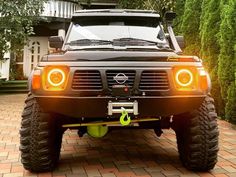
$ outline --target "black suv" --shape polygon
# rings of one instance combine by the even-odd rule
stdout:
[[[94,137],[103,137],[107,132],[115,127],[124,128],[136,128],[153,129],[159,137],[162,133],[162,129],[172,128],[176,134],[179,154],[182,162],[188,169],[204,171],[214,168],[217,161],[218,143],[218,135],[217,116],[215,112],[214,101],[209,94],[211,86],[209,75],[204,69],[201,60],[195,56],[184,56],[181,49],[184,44],[183,37],[173,35],[172,23],[175,14],[170,12],[166,14],[163,21],[156,12],[139,10],[125,10],[114,9],[110,10],[83,10],[75,13],[65,39],[59,36],[49,37],[50,48],[55,48],[58,52],[43,57],[39,64],[33,71],[29,81],[30,90],[22,116],[20,146],[22,161],[25,168],[31,171],[45,171],[52,170],[58,162],[63,134],[67,128],[78,129],[78,133],[81,137],[86,133]]]

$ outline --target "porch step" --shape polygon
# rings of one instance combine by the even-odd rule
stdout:
[[[0,94],[3,93],[27,93],[28,91],[27,80],[18,80],[14,81],[4,81],[0,82]]]

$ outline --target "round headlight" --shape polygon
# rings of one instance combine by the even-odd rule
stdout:
[[[48,79],[48,81],[51,85],[57,87],[55,86],[59,86],[64,83],[65,79],[65,74],[63,70],[59,69],[52,69],[48,74],[47,81]]]
[[[184,87],[190,86],[192,84],[193,80],[193,74],[190,70],[186,69],[180,69],[180,70],[176,72],[176,78],[175,78],[177,83],[181,86]]]

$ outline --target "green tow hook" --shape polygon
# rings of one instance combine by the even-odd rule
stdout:
[[[121,110],[122,108],[122,112],[120,117],[120,121],[121,125],[126,126],[130,124],[131,123],[131,119],[129,115],[128,117],[128,112],[129,111],[125,110],[126,109],[122,107]]]

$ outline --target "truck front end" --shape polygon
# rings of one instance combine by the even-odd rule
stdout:
[[[39,117],[43,125],[46,121],[51,130],[47,130],[54,141],[60,138],[67,128],[77,128],[80,136],[86,133],[94,137],[104,137],[110,127],[111,131],[114,126],[121,128],[137,128],[154,129],[156,134],[160,136],[163,128],[173,128],[176,133],[181,158],[187,162],[186,167],[195,170],[208,170],[214,167],[216,159],[205,158],[197,161],[197,165],[194,164],[197,159],[189,159],[192,154],[189,150],[196,144],[190,139],[194,136],[204,136],[197,149],[203,153],[211,152],[216,156],[218,149],[218,141],[213,145],[216,149],[201,147],[214,136],[207,137],[213,126],[215,131],[214,140],[219,137],[215,120],[216,116],[212,99],[209,95],[211,85],[209,75],[204,69],[201,60],[195,56],[184,56],[174,35],[170,22],[173,14],[168,14],[166,18],[168,35],[166,35],[160,16],[156,13],[151,11],[125,10],[83,10],[74,15],[65,40],[60,37],[50,37],[50,47],[61,48],[57,53],[44,56],[32,73],[29,83],[31,92],[26,102],[26,110],[23,114],[22,139],[26,136],[24,131],[27,126],[23,124],[29,119]],[[203,129],[206,124],[210,124],[209,130],[193,132],[198,128]],[[50,145],[54,143],[49,142],[47,149],[59,149]],[[36,170],[41,168],[31,166],[27,169]],[[22,147],[22,153],[27,145],[23,142]],[[34,109],[28,115],[28,109]],[[55,130],[61,132],[54,135]],[[211,161],[204,165],[207,159]],[[36,135],[27,134],[27,137]],[[50,165],[55,165],[54,160]],[[28,163],[28,159],[24,159]]]

